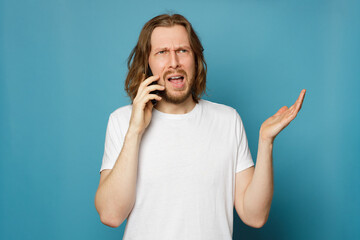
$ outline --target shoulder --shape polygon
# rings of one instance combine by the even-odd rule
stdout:
[[[131,117],[132,105],[127,105],[118,108],[112,112],[111,111],[110,118],[113,119],[115,121],[119,122],[124,121],[128,121],[130,118]]]
[[[229,119],[234,119],[238,113],[237,112],[233,107],[218,103],[213,102],[206,100],[201,99],[200,101],[204,110],[205,113],[211,114],[211,115]]]
[[[124,136],[127,130],[129,124],[130,116],[131,118],[132,105],[125,105],[127,106],[120,107],[115,110],[111,112],[108,120],[108,131],[109,131],[115,134],[115,136],[119,137]]]

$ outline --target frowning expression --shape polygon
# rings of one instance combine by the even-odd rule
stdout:
[[[149,57],[149,65],[154,75],[160,75],[159,85],[160,84],[165,86],[165,92],[163,95],[163,100],[173,103],[182,103],[191,96],[191,89],[194,81],[195,65],[194,54],[191,48],[187,31],[184,26],[178,25],[170,27],[156,27],[153,31],[151,37],[151,49]]]

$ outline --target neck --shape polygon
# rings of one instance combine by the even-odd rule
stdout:
[[[189,112],[194,108],[196,104],[194,100],[193,101],[192,96],[189,96],[183,103],[177,104],[167,102],[164,100],[159,101],[155,107],[158,111],[165,113],[174,114],[185,114]]]

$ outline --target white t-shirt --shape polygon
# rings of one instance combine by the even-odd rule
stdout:
[[[205,100],[200,100],[193,110],[185,114],[167,114],[154,109],[151,121],[143,136],[140,147],[139,154],[138,175],[136,191],[136,200],[133,210],[128,217],[123,240],[213,240],[232,240],[233,228],[233,217],[235,186],[235,174],[254,165],[242,121],[236,110],[230,107]],[[101,169],[111,169],[114,165],[122,148],[124,137],[127,131],[131,114],[132,105],[127,105],[116,110],[110,115],[106,133],[104,156]]]

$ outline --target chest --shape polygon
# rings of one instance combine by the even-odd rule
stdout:
[[[194,123],[184,124],[176,122],[172,124],[153,124],[147,131],[143,138],[140,148],[138,174],[140,182],[148,187],[158,188],[162,186],[174,188],[196,192],[200,189],[204,190],[213,188],[225,183],[229,178],[234,170],[234,164],[236,153],[236,145],[233,131],[216,124],[211,124],[207,125],[203,123],[198,124]]]

